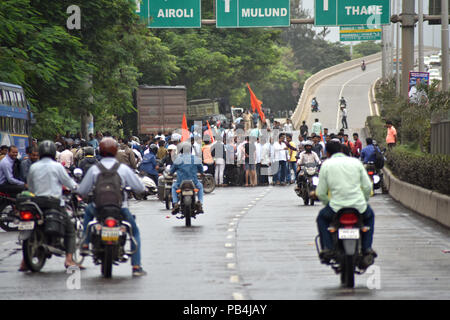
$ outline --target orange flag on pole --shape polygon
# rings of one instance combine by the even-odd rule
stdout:
[[[263,123],[265,122],[265,116],[262,110],[261,106],[263,102],[257,99],[257,98],[251,89],[248,83],[247,82],[247,87],[248,87],[251,99],[251,104],[253,112],[255,112],[255,108],[257,110]]]
[[[190,135],[185,114],[183,114],[182,127],[182,136],[181,140],[182,142],[190,139]]]
[[[214,141],[214,137],[208,120],[206,120],[208,129],[208,133],[210,136],[210,140],[212,144]]]

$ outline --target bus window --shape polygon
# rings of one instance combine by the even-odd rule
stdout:
[[[0,90],[0,104],[4,104],[3,94],[3,90],[1,88]]]
[[[12,106],[15,107],[19,107],[17,96],[17,93],[13,91],[11,91],[11,92],[13,99],[12,99],[13,101]]]

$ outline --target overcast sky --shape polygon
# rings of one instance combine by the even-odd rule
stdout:
[[[441,25],[428,25],[428,22],[424,22],[424,42],[425,46],[432,46],[434,43],[434,46],[440,47],[441,43]],[[301,0],[303,8],[309,10],[310,17],[314,17],[314,6],[315,0]],[[330,27],[330,35],[326,38],[330,41],[335,42],[339,41],[339,27]],[[424,4],[424,14],[428,14],[429,10],[429,0],[423,0]],[[415,44],[417,45],[418,39],[418,32],[416,27],[415,37],[416,36]],[[416,12],[418,12],[418,0],[414,0],[416,1]],[[391,13],[394,13],[393,7],[391,7]],[[394,0],[398,3],[402,2],[398,0]],[[397,9],[399,6],[397,3]],[[321,27],[317,29],[322,29]]]

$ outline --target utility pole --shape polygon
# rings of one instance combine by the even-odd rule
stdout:
[[[419,56],[418,55],[419,63],[419,69],[420,73],[425,71],[424,60],[424,49],[423,28],[423,17],[424,19],[423,12],[423,0],[419,0],[418,3],[419,7],[419,11],[418,32],[418,40],[419,52],[418,50]]]
[[[442,25],[442,61],[441,65],[442,73],[442,91],[449,91],[449,4],[448,0],[441,0],[442,5],[442,17],[441,21]]]
[[[386,38],[385,27],[383,26],[381,26],[382,44],[381,43],[382,51],[382,80],[383,82],[386,81]]]
[[[402,69],[401,96],[407,99],[409,91],[409,72],[413,71],[414,65],[414,41],[415,13],[415,1],[410,1],[402,0],[402,11],[401,15],[402,21]]]
[[[400,23],[396,23],[396,62],[397,60],[396,67],[396,92],[397,96],[400,96]],[[394,0],[395,8],[395,13],[399,12],[396,10],[400,9],[400,1],[402,0]]]

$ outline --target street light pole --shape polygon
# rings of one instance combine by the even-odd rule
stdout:
[[[396,90],[397,96],[400,96],[400,23],[397,23],[396,26]],[[395,7],[395,13],[397,13],[397,10],[400,9],[400,1],[402,0],[395,0],[395,4],[397,4]]]
[[[419,69],[420,73],[425,71],[424,60],[424,49],[423,28],[423,0],[419,0],[418,2],[419,8],[419,12],[418,31],[418,35],[419,57],[418,55],[419,63]]]
[[[449,91],[449,4],[448,0],[441,0],[442,6],[442,17],[441,21],[442,25],[442,64],[441,62],[442,70],[442,91]]]
[[[415,1],[403,0],[402,3],[402,14],[401,12],[402,20],[402,73],[401,92],[401,96],[407,99],[409,91],[409,72],[413,71],[414,65],[414,41],[415,13]]]

